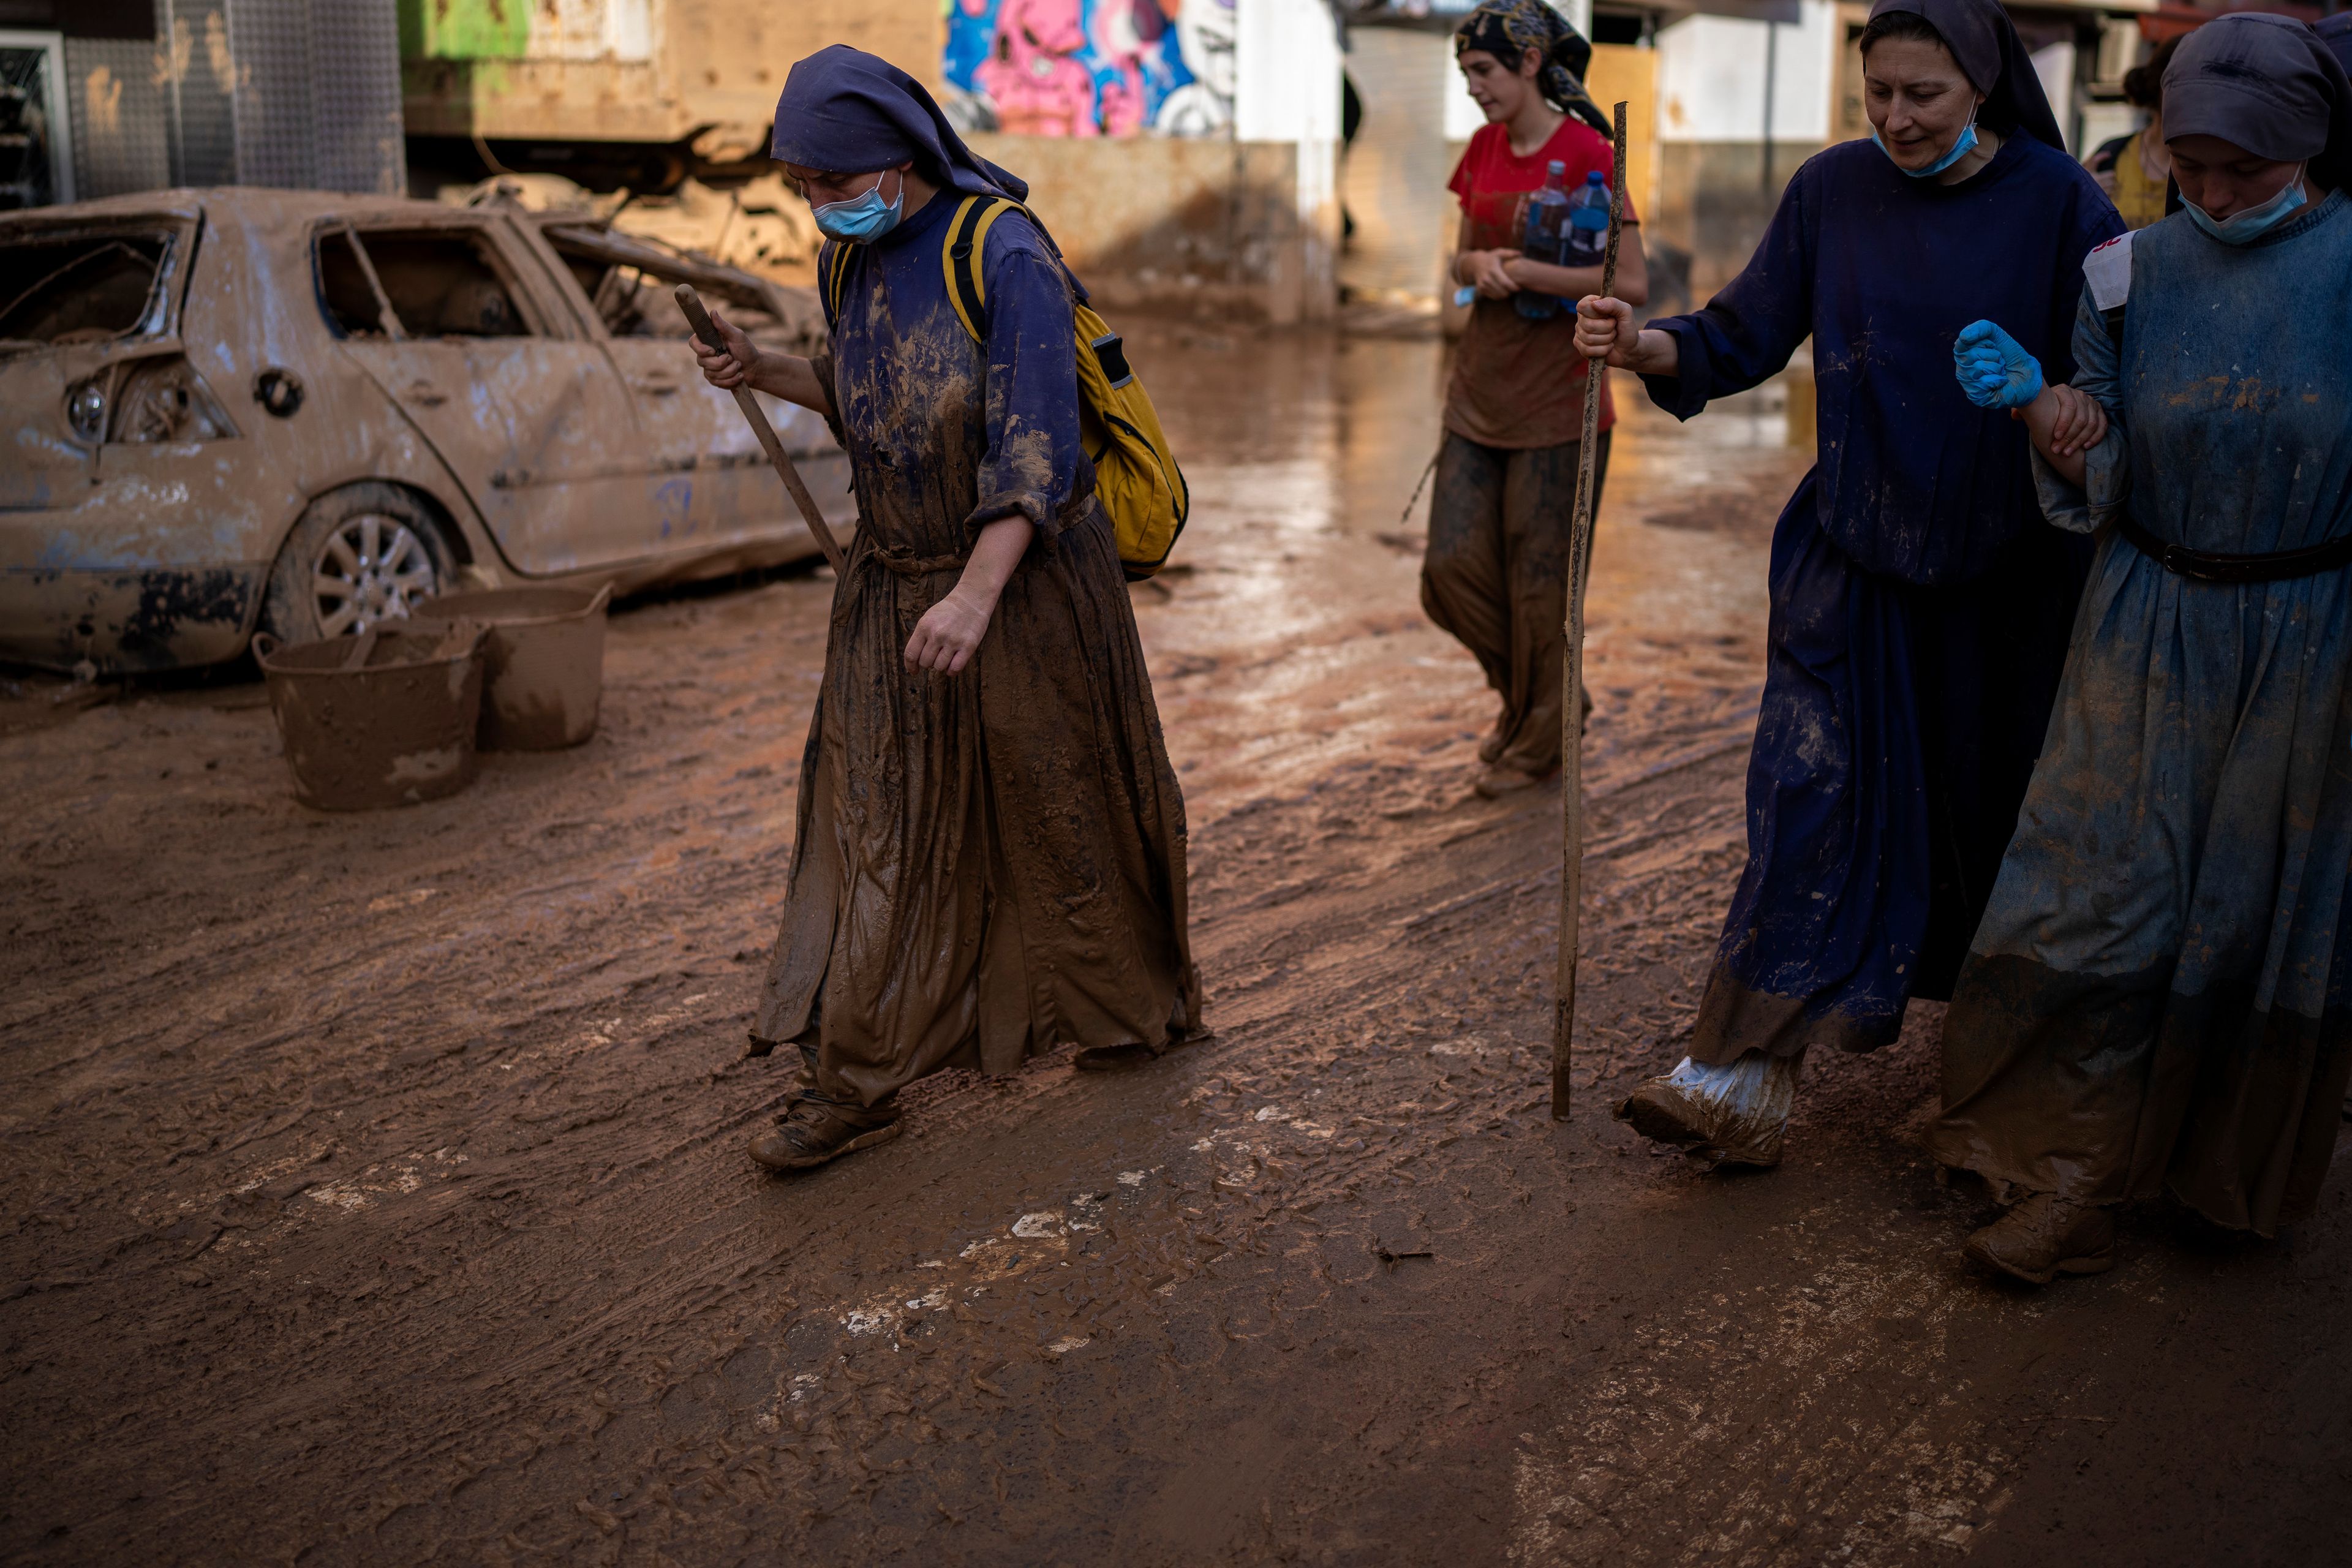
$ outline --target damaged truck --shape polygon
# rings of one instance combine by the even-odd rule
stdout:
[[[0,473],[0,661],[116,674],[234,660],[260,628],[289,642],[358,632],[441,590],[530,583],[635,590],[814,557],[817,549],[732,401],[698,375],[669,289],[688,281],[762,343],[806,353],[823,342],[822,316],[812,295],[610,229],[587,216],[240,187],[152,193],[0,216],[0,412],[8,427]],[[763,397],[767,412],[840,535],[855,524],[846,458],[816,416]]]

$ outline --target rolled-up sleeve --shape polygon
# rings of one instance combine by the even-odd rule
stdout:
[[[1075,337],[1070,289],[1060,265],[1024,244],[1000,243],[1003,229],[1020,220],[1008,216],[990,233],[986,272],[987,369],[984,405],[986,444],[978,479],[978,502],[968,521],[971,532],[1003,517],[1024,514],[1047,537],[1058,534],[1084,513],[1078,504],[1092,491],[1092,468],[1081,444]]]

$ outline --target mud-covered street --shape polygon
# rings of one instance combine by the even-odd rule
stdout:
[[[1545,1099],[1559,864],[1558,790],[1487,803],[1468,788],[1491,703],[1470,657],[1425,621],[1415,595],[1421,521],[1399,515],[1437,438],[1436,342],[1157,327],[1132,337],[1196,495],[1178,567],[1134,597],[1191,818],[1194,933],[1215,1037],[1134,1074],[1082,1077],[1050,1057],[1003,1080],[949,1073],[913,1090],[906,1137],[797,1180],[762,1173],[743,1149],[792,1085],[787,1061],[740,1056],[781,903],[831,580],[822,570],[654,599],[614,617],[601,731],[579,752],[490,756],[466,794],[403,811],[329,816],[296,805],[259,684],[168,682],[1,738],[0,1147],[0,1557],[34,1563],[2352,1563],[2352,1174],[2340,1160],[2316,1215],[2275,1245],[2222,1241],[2158,1208],[2133,1213],[2114,1272],[2027,1294],[1969,1275],[1957,1246],[1991,1205],[1973,1186],[1940,1186],[1914,1138],[1934,1102],[1937,1011],[1922,1005],[1898,1048],[1811,1064],[1782,1169],[1706,1177],[1609,1120],[1612,1098],[1679,1058],[1743,847],[1740,782],[1759,681],[1769,526],[1803,465],[1761,394],[1677,429],[1625,382],[1591,593],[1591,819],[1575,1118],[1553,1124]]]

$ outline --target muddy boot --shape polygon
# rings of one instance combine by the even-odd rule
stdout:
[[[2037,1286],[2049,1284],[2057,1273],[2089,1275],[2106,1271],[2114,1263],[2115,1219],[2109,1208],[2074,1202],[2053,1194],[2034,1193],[2011,1207],[2000,1219],[1974,1232],[1964,1246],[1964,1256],[1981,1268]]]
[[[852,1152],[893,1139],[901,1131],[895,1110],[871,1110],[806,1096],[794,1101],[778,1120],[775,1128],[752,1139],[749,1152],[753,1161],[773,1171],[795,1171],[814,1168]]]
[[[1727,1067],[1705,1067],[1685,1058],[1671,1074],[1647,1081],[1618,1106],[1614,1114],[1645,1137],[1677,1147],[1711,1169],[1729,1164],[1768,1168],[1778,1164],[1802,1058],[1780,1058],[1750,1051]]]
[[[1073,1066],[1079,1070],[1101,1072],[1115,1072],[1130,1070],[1150,1065],[1163,1054],[1164,1048],[1156,1048],[1136,1040],[1116,1044],[1084,1047],[1073,1058]]]
[[[1486,799],[1498,799],[1508,795],[1538,787],[1557,776],[1557,768],[1539,774],[1530,773],[1519,769],[1497,763],[1486,767],[1474,783],[1475,793]]]

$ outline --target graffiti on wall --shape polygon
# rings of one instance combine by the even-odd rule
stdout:
[[[946,0],[948,26],[943,71],[949,85],[950,112],[968,129],[994,129],[1014,133],[1081,137],[1129,135],[1147,129],[1175,135],[1222,134],[1232,120],[1234,82],[1234,0]]]

